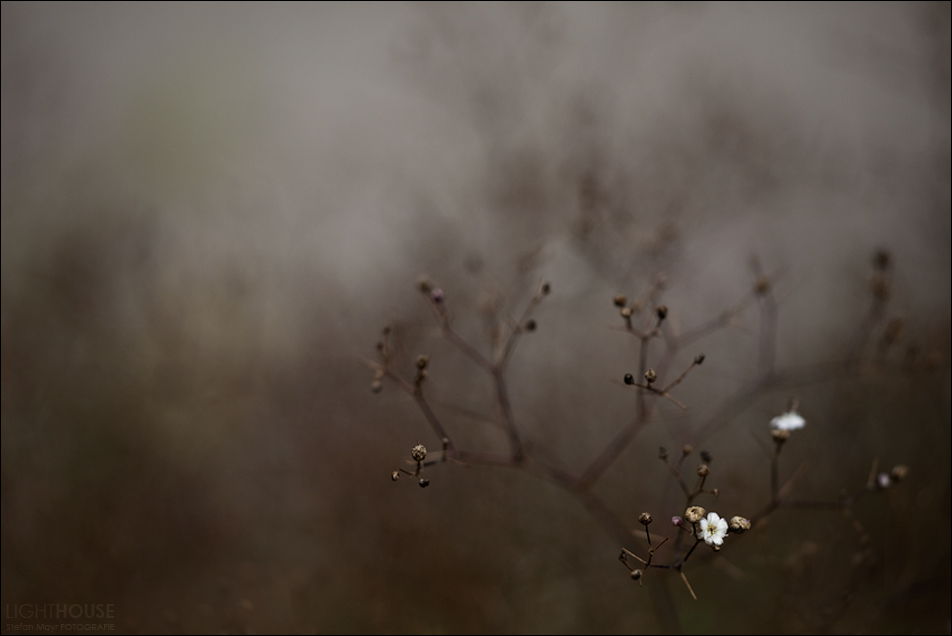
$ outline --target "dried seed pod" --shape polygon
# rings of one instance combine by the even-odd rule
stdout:
[[[424,461],[427,454],[427,450],[422,444],[418,444],[411,449],[411,456],[415,461],[420,462]]]
[[[398,481],[400,477],[399,471],[395,470],[391,473],[391,477],[392,481]]]
[[[740,535],[751,528],[751,522],[746,518],[739,516],[733,516],[729,523],[730,531]]]
[[[429,360],[429,356],[420,354],[416,360],[416,367],[421,370],[427,368]]]
[[[698,466],[697,473],[699,476],[704,477],[708,476],[710,471],[708,466],[706,464],[702,464]]]
[[[634,383],[634,378],[632,374],[629,373],[624,375],[624,383],[627,385],[633,385]]]
[[[648,526],[652,521],[652,517],[650,513],[644,512],[639,515],[638,520],[642,525]]]
[[[896,465],[892,470],[890,474],[891,478],[896,482],[901,481],[907,477],[909,470],[907,466],[903,465]]]
[[[687,509],[685,513],[685,517],[689,522],[693,523],[697,523],[703,518],[706,513],[706,511],[703,507],[699,506],[692,506]]]
[[[426,488],[430,483],[428,479],[422,478],[421,478],[419,482],[420,487],[422,488]]]
[[[648,384],[654,383],[657,379],[657,374],[653,368],[649,368],[649,369],[645,374],[645,379]]]

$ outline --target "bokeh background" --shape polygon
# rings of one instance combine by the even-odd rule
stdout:
[[[691,632],[945,632],[950,631],[950,3],[350,5],[4,4],[2,20],[2,603],[114,603],[120,632],[628,632],[661,628],[656,587],[665,585],[682,629]],[[663,274],[672,329],[686,331],[741,299],[761,273],[771,274],[780,304],[776,358],[782,368],[846,358],[870,311],[871,257],[878,248],[892,253],[891,300],[867,339],[872,352],[889,320],[903,319],[898,342],[856,372],[804,382],[794,393],[808,422],[784,450],[783,478],[807,462],[797,495],[826,500],[863,487],[872,462],[910,465],[910,478],[898,488],[863,498],[853,512],[865,534],[839,512],[783,512],[689,572],[698,602],[673,577],[651,576],[640,589],[617,562],[618,543],[573,497],[529,471],[452,464],[429,471],[430,488],[388,478],[416,442],[439,446],[412,401],[389,384],[372,396],[367,366],[382,328],[391,324],[396,368],[410,378],[416,353],[431,355],[430,390],[458,445],[474,450],[505,450],[488,380],[442,339],[414,281],[425,272],[444,289],[459,330],[484,352],[492,318],[519,313],[543,276],[554,288],[536,315],[540,329],[521,341],[508,375],[517,421],[527,438],[569,471],[581,471],[631,418],[634,401],[618,380],[638,365],[634,343],[618,331],[612,294],[642,295]],[[681,500],[656,451],[690,442],[709,451],[720,500],[701,502],[725,514],[753,514],[769,497],[768,420],[785,409],[791,390],[755,394],[712,435],[698,439],[695,426],[756,375],[758,317],[754,308],[673,361],[676,369],[703,351],[708,360],[678,388],[687,416],[666,405],[595,489],[632,528],[643,510],[662,520],[681,512]]]

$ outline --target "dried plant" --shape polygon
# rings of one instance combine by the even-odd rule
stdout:
[[[776,364],[778,305],[774,276],[759,272],[747,295],[711,319],[679,335],[668,324],[669,308],[660,302],[667,281],[660,275],[645,295],[632,301],[622,293],[612,299],[622,323],[611,327],[632,336],[637,344],[637,371],[624,374],[621,386],[634,393],[634,414],[580,472],[567,471],[538,444],[524,435],[510,401],[506,370],[521,338],[539,329],[534,314],[553,289],[548,281],[541,281],[518,318],[498,317],[491,329],[491,355],[485,355],[456,330],[446,294],[428,278],[422,277],[417,286],[438,324],[441,335],[491,378],[496,411],[508,441],[508,453],[491,453],[460,447],[438,413],[426,389],[431,357],[419,354],[412,377],[402,376],[391,354],[391,327],[385,327],[377,345],[378,359],[365,363],[375,371],[371,389],[378,394],[387,380],[411,397],[428,424],[442,451],[434,458],[419,441],[411,450],[410,468],[399,468],[391,473],[393,482],[408,474],[426,488],[431,482],[422,473],[443,464],[489,465],[531,472],[552,482],[577,499],[611,536],[622,544],[619,559],[634,580],[643,586],[649,570],[677,573],[693,600],[699,598],[686,573],[688,562],[706,561],[733,543],[735,537],[749,531],[756,533],[777,510],[835,510],[849,517],[855,504],[868,493],[880,493],[897,485],[910,471],[904,464],[882,472],[875,457],[866,480],[834,501],[796,497],[797,483],[809,469],[805,461],[781,484],[781,453],[807,424],[796,398],[790,398],[786,411],[766,423],[757,439],[769,460],[769,499],[756,511],[725,517],[698,504],[716,507],[721,490],[707,486],[712,477],[712,455],[702,450],[693,486],[684,473],[695,448],[685,443],[674,461],[663,446],[657,454],[684,496],[682,508],[657,512],[672,520],[666,531],[650,530],[654,516],[642,511],[636,519],[641,528],[632,529],[619,514],[592,489],[653,419],[661,399],[686,412],[692,408],[677,398],[674,390],[685,381],[704,381],[695,371],[707,359],[698,347],[704,338],[733,324],[742,311],[755,304],[759,310],[758,346],[755,378],[722,401],[721,406],[700,416],[690,435],[704,441],[721,429],[735,415],[768,392],[789,391],[808,384],[861,375],[886,366],[885,352],[897,342],[902,322],[885,320],[891,287],[891,255],[884,249],[874,254],[870,308],[844,359],[786,369]],[[669,381],[673,357],[686,348],[699,350],[689,365]],[[662,625],[672,632],[680,628],[670,603],[654,603]],[[868,532],[858,520],[852,520],[861,546],[869,543]],[[633,538],[645,540],[644,550],[628,548]],[[657,340],[664,344],[663,352],[652,355],[651,346]],[[906,369],[915,362],[907,356]]]

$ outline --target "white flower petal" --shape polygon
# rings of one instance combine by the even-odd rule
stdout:
[[[771,429],[789,431],[799,429],[805,427],[805,419],[794,411],[790,411],[772,419],[770,423]]]

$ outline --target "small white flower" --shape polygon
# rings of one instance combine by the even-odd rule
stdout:
[[[792,410],[770,420],[770,426],[772,430],[791,431],[805,427],[805,419],[794,410]]]
[[[699,527],[697,534],[698,539],[702,539],[709,545],[720,546],[728,532],[728,522],[722,518],[715,512],[711,512],[703,519],[698,523]]]

